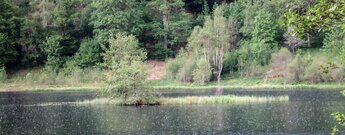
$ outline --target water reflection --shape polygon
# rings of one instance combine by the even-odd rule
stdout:
[[[35,103],[30,105],[24,102],[34,103],[30,99],[39,100],[35,98],[24,97],[26,99],[20,101],[24,103],[19,105],[19,101],[3,103],[0,104],[0,134],[240,134],[302,134],[300,135],[328,134],[333,124],[333,120],[330,114],[335,111],[341,111],[345,112],[345,107],[344,100],[340,99],[324,100],[310,100],[300,99],[302,96],[293,96],[295,94],[290,94],[294,99],[289,102],[273,103],[221,105],[213,105],[175,106],[155,106],[133,107],[124,107],[102,104],[96,104],[80,105],[71,103],[67,104],[58,104],[43,106]],[[55,102],[59,94],[55,95],[46,94],[46,98],[51,101]],[[314,96],[318,97],[322,97],[328,93],[316,92]],[[86,99],[91,98],[87,95],[76,95],[73,96],[81,99],[85,96]],[[74,100],[64,97],[64,100],[70,102]],[[20,99],[18,96],[16,100]]]

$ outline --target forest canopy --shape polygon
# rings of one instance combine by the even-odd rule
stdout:
[[[41,67],[50,72],[69,74],[70,71],[76,68],[82,70],[94,68],[108,69],[104,55],[105,51],[111,47],[109,40],[119,33],[133,36],[138,42],[138,47],[146,52],[145,60],[167,60],[167,73],[171,78],[184,82],[197,82],[203,84],[209,81],[220,80],[220,76],[226,75],[243,77],[252,76],[267,78],[278,76],[283,77],[290,82],[306,81],[311,82],[331,82],[343,80],[343,65],[345,60],[344,35],[344,0],[311,0],[307,1],[293,0],[159,0],[104,0],[100,1],[96,0],[0,0],[1,17],[0,24],[0,61],[1,69],[12,70]],[[316,54],[321,51],[322,55]]]

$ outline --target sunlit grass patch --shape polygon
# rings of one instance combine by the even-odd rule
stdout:
[[[265,97],[245,96],[241,96],[227,95],[225,96],[191,96],[187,97],[167,98],[161,98],[160,100],[160,104],[165,105],[191,105],[196,104],[194,105],[203,104],[225,104],[244,103],[254,103],[273,102],[284,102],[289,101],[289,96],[279,96]]]

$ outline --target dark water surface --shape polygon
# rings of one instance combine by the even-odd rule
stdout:
[[[229,134],[240,135],[244,134],[255,135],[286,135],[290,134],[309,135],[324,135],[329,134],[334,124],[331,113],[336,111],[345,112],[345,99],[340,95],[340,91],[314,90],[278,91],[280,90],[233,90],[229,91],[224,91],[223,94],[258,96],[276,96],[289,95],[289,102],[253,103],[247,103],[228,105],[197,105],[175,106],[149,106],[139,107],[117,106],[102,104],[90,104],[86,105],[66,104],[85,100],[89,100],[97,98],[93,92],[56,92],[44,93],[16,92],[0,93],[0,134],[110,134],[189,134]],[[168,92],[161,95],[170,97],[200,95],[213,95],[215,91],[208,91],[204,90],[199,92],[181,91],[173,93]]]

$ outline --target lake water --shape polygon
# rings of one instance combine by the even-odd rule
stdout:
[[[83,105],[73,104],[73,102],[87,100],[91,100],[97,98],[93,92],[36,92],[32,93],[28,92],[8,92],[0,93],[0,134],[110,134],[138,134],[142,135],[151,134],[171,134],[175,135],[180,134],[214,134],[255,135],[287,135],[291,134],[304,135],[322,135],[329,134],[334,124],[331,113],[336,111],[345,112],[345,98],[340,95],[340,91],[312,90],[281,91],[277,90],[233,90],[229,91],[224,91],[223,94],[259,96],[272,96],[289,95],[289,102],[253,103],[246,103],[227,105],[196,105],[174,106],[146,106],[140,107],[118,106],[103,104],[93,104]],[[180,90],[174,93],[168,92],[162,94],[163,96],[172,97],[198,95],[213,95],[214,91],[207,90],[193,91],[184,91]],[[345,134],[344,131],[339,134]]]

